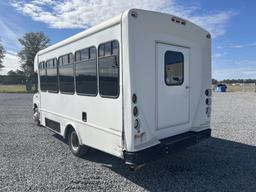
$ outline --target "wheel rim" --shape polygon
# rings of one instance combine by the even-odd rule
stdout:
[[[79,143],[77,135],[75,132],[72,132],[71,135],[71,146],[74,151],[77,151],[79,146]]]
[[[35,108],[34,110],[34,114],[33,114],[35,122],[38,122],[39,120],[39,113],[38,108]]]

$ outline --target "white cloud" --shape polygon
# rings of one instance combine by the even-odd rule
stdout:
[[[192,21],[201,26],[202,26],[212,33],[213,37],[217,37],[225,34],[228,22],[233,15],[237,14],[232,11],[228,11],[226,12],[221,12],[214,14],[203,16],[198,16],[192,17]]]
[[[3,61],[4,69],[3,67],[0,71],[0,75],[4,75],[8,73],[11,70],[17,71],[15,70],[20,69],[20,64],[21,66],[19,58],[16,53],[15,53],[11,51],[7,51],[7,53],[6,53],[4,58]]]
[[[7,50],[6,52],[12,55],[17,56],[19,54],[16,52],[11,50]]]
[[[175,0],[100,0],[86,0],[88,1],[80,0],[35,0],[28,2],[24,0],[12,0],[11,3],[15,8],[23,14],[32,17],[33,20],[45,23],[54,28],[85,28],[98,23],[120,13],[129,8],[139,8],[169,13],[186,18],[196,23],[210,31],[213,37],[217,37],[223,35],[226,31],[228,20],[235,14],[230,11],[225,11],[212,14],[197,15],[199,8],[195,6],[187,6],[187,7],[179,5]]]
[[[215,48],[220,49],[235,49],[250,48],[256,48],[256,42],[245,43],[229,42],[222,42],[221,45],[219,45]]]
[[[256,42],[254,43],[240,44],[234,44],[229,46],[229,48],[239,49],[243,48],[252,47],[256,47]]]
[[[256,60],[234,60],[230,59],[232,60],[226,60],[218,61],[218,63],[226,67],[218,68],[216,70],[216,67],[214,63],[213,66],[213,70],[212,77],[219,80],[228,79],[239,79],[237,78],[246,79],[250,78],[252,79],[256,79]]]
[[[215,58],[220,58],[228,54],[227,52],[221,52],[223,53],[218,52],[216,54],[215,52],[212,56],[212,58],[217,59]]]
[[[213,70],[213,72],[212,77],[219,80],[228,79],[247,79],[251,78],[252,79],[256,79],[256,66],[247,66],[247,67],[224,69],[217,70]]]
[[[7,24],[3,21],[5,20],[0,18],[0,29],[1,33],[0,34],[0,38],[4,47],[10,49],[14,50],[18,50],[20,47],[20,43],[19,45],[18,39],[20,35],[20,32],[13,29]]]

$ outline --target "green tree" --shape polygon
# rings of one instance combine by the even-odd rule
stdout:
[[[1,39],[0,42],[0,70],[4,67],[3,64],[3,59],[5,56],[4,57],[5,50],[2,44],[1,43]]]
[[[30,33],[26,33],[23,37],[19,39],[20,44],[21,42],[22,48],[18,55],[20,57],[22,64],[21,66],[27,78],[30,80],[34,83],[37,81],[37,77],[35,72],[34,71],[34,59],[36,55],[36,53],[45,48],[49,46],[50,40],[43,32],[28,32]]]
[[[212,84],[217,84],[218,82],[219,81],[213,78],[212,80]]]

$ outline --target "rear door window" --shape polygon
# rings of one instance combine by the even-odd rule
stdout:
[[[179,52],[171,51],[166,51],[165,56],[165,81],[166,85],[171,86],[173,86],[182,85],[184,81],[184,57],[183,53]]]

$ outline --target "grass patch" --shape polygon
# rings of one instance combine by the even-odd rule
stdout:
[[[28,93],[26,89],[26,86],[24,85],[0,85],[0,93]]]
[[[243,84],[226,84],[227,86],[227,92],[256,92],[256,88],[255,84],[251,83],[247,83]],[[217,85],[212,85],[212,88],[215,89],[215,86]]]
[[[227,92],[239,92],[243,91],[243,87],[239,85],[227,85]]]
[[[229,92],[255,92],[255,88],[256,89],[254,84],[248,84],[234,85],[228,84],[227,87],[228,87],[227,90]]]

